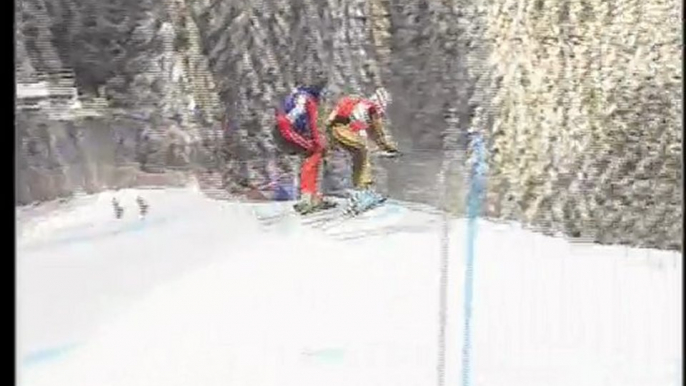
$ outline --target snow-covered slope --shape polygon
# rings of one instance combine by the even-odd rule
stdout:
[[[285,204],[236,204],[213,201],[187,190],[117,192],[128,211],[123,219],[114,221],[110,201],[114,193],[78,198],[67,207],[44,213],[24,209],[20,214],[18,278],[20,381],[21,386],[66,385],[73,386],[238,385],[243,386],[324,385],[433,385],[437,378],[440,256],[441,246],[438,216],[416,206],[392,204],[378,214],[322,232],[287,216],[265,228],[256,216],[282,209]],[[613,247],[577,245],[510,226],[479,221],[476,247],[471,379],[476,386],[555,385],[675,385],[681,383],[682,261],[681,254]],[[464,220],[451,223],[446,385],[459,384],[461,368],[462,303],[467,231]],[[151,202],[151,214],[144,220],[136,219],[134,199],[139,193]]]

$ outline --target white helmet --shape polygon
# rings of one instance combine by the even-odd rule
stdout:
[[[369,97],[369,100],[377,106],[382,114],[385,114],[387,107],[391,100],[390,94],[388,92],[385,88],[379,88],[375,90],[373,95]]]

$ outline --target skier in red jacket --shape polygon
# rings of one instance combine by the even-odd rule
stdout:
[[[304,214],[331,207],[333,203],[323,199],[319,191],[319,175],[326,147],[325,138],[320,132],[317,126],[319,104],[326,81],[321,81],[311,86],[300,86],[295,88],[285,99],[280,109],[277,110],[276,120],[279,135],[298,153],[303,154],[305,158],[301,166],[300,175],[300,201],[293,206],[297,212]]]

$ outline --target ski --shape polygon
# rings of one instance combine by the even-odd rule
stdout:
[[[303,221],[303,223],[308,225],[317,223],[324,220],[328,219],[342,212],[342,208],[338,206],[335,207],[317,211],[309,214],[300,215]]]
[[[303,220],[306,224],[311,221],[315,221],[321,218],[325,218],[341,210],[339,203],[332,203],[328,206],[308,213],[298,213],[293,207],[283,208],[279,213],[262,216],[256,213],[256,216],[259,222],[267,226],[276,224],[290,217],[296,217]]]
[[[323,231],[326,231],[342,224],[349,220],[351,220],[368,213],[384,205],[388,198],[382,197],[372,204],[369,204],[365,207],[361,209],[356,207],[355,202],[351,203],[341,211],[340,215],[316,225],[315,227]]]
[[[304,225],[319,230],[325,231],[342,224],[349,220],[353,219],[366,214],[384,205],[389,199],[373,192],[373,195],[353,196],[343,202],[332,202],[331,206],[310,212],[306,213],[300,213],[291,207],[282,209],[279,213],[271,214],[263,216],[257,216],[259,221],[264,225],[268,227],[275,225],[288,218],[295,218]]]
[[[322,213],[318,216],[312,216],[304,219],[303,223],[308,226],[314,228],[319,228],[321,225],[331,221],[345,214],[347,208],[335,208],[335,209],[327,211],[324,213]]]

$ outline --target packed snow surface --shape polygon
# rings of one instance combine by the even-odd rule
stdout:
[[[17,248],[19,384],[23,386],[234,386],[421,386],[437,384],[441,258],[441,216],[415,204],[391,203],[361,218],[322,230],[291,216],[271,216],[286,209],[289,203],[239,204],[212,200],[188,189],[171,190],[129,190],[79,197],[67,203],[17,209],[19,226]],[[470,381],[476,386],[601,386],[661,386],[681,384],[682,256],[676,253],[575,243],[542,235],[511,225],[479,220],[475,251]],[[447,347],[445,385],[459,385],[462,378],[463,306],[467,221],[450,221]],[[151,204],[149,216],[139,219],[135,199],[139,194]],[[126,210],[122,219],[114,219],[111,202],[115,195]]]

